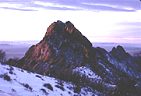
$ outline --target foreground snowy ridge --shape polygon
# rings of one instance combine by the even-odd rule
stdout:
[[[80,93],[75,93],[75,85],[68,82],[65,82],[61,80],[58,80],[54,78],[46,76],[44,76],[37,74],[25,71],[25,70],[14,67],[8,65],[2,64],[0,64],[0,96],[85,96],[83,95],[92,96],[96,96],[101,93],[95,91],[95,92],[93,91],[89,88],[82,88]]]

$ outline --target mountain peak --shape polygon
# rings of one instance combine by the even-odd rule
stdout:
[[[46,71],[50,70],[50,66],[61,68],[70,68],[78,66],[81,66],[85,64],[88,64],[90,61],[92,45],[90,41],[84,36],[82,35],[80,31],[75,28],[73,24],[69,21],[65,22],[67,23],[62,23],[64,22],[58,20],[57,22],[53,22],[47,29],[47,31],[43,39],[37,44],[31,47],[26,53],[24,57],[20,60],[20,64],[22,63],[23,68],[28,69],[32,71],[36,70],[36,72],[43,74],[43,72],[48,72]]]
[[[113,47],[111,52],[114,53],[118,53],[125,54],[126,52],[122,46],[120,45],[116,46],[118,47]]]
[[[74,25],[69,21],[68,21],[65,23],[61,22],[63,21],[58,20],[57,22],[53,22],[47,29],[46,36],[49,35],[50,35],[55,32],[67,32],[71,34],[72,32],[76,32],[76,29]]]
[[[69,21],[68,21],[64,24],[66,25],[65,28],[66,32],[69,32],[71,34],[73,31],[74,33],[75,28],[73,24]]]
[[[125,58],[129,58],[130,56],[131,55],[127,53],[121,45],[116,46],[118,47],[113,47],[111,52],[110,53],[115,57],[121,60]]]
[[[118,50],[124,53],[126,52],[122,46],[118,45],[117,47],[117,51]]]

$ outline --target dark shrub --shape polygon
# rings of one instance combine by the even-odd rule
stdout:
[[[32,91],[32,87],[31,87],[27,84],[22,83],[23,86],[31,91]]]
[[[53,87],[49,84],[47,83],[46,82],[43,86],[51,90],[52,91],[53,91]]]
[[[3,75],[4,80],[11,81],[10,75],[9,77],[7,74],[6,74]]]
[[[45,80],[43,79],[42,78],[42,77],[38,75],[35,76],[39,78],[42,80]]]
[[[63,86],[57,85],[54,86],[62,90],[63,92],[65,90]]]
[[[10,66],[9,73],[11,74],[15,74],[13,72],[14,68]]]
[[[41,88],[43,89],[39,89],[45,94],[48,95],[48,94],[45,89]]]

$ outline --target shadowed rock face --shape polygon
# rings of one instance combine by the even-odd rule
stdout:
[[[109,53],[113,54],[111,55],[121,61],[122,60],[126,59],[127,57],[127,59],[131,57],[130,54],[127,53],[122,46],[118,45],[116,49],[114,46],[111,52]]]
[[[43,39],[37,44],[32,46],[26,53],[24,57],[20,60],[19,65],[26,69],[34,71],[35,70],[42,74],[43,73],[47,73],[48,70],[53,67],[60,68],[73,68],[75,67],[84,65],[89,63],[93,63],[94,59],[93,61],[92,54],[93,56],[92,52],[90,52],[92,49],[92,45],[90,41],[84,36],[82,35],[80,31],[76,29],[72,23],[68,21],[69,22],[64,23],[60,21],[58,21],[53,23],[48,27],[48,28],[46,33]]]

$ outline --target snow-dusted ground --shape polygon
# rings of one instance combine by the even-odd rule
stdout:
[[[98,92],[94,91],[89,90],[91,89],[86,88],[82,88],[80,93],[75,93],[74,90],[75,85],[72,84],[68,82],[64,82],[64,81],[53,78],[52,77],[44,76],[34,73],[28,72],[22,69],[14,67],[8,65],[0,64],[0,96],[86,96],[84,95],[91,96],[97,96]],[[93,75],[92,73],[91,75]]]
[[[77,67],[74,69],[73,70],[74,73],[77,73],[81,75],[81,76],[85,76],[90,79],[97,79],[101,80],[102,78],[94,73],[92,70],[87,67],[83,66],[79,67]]]

